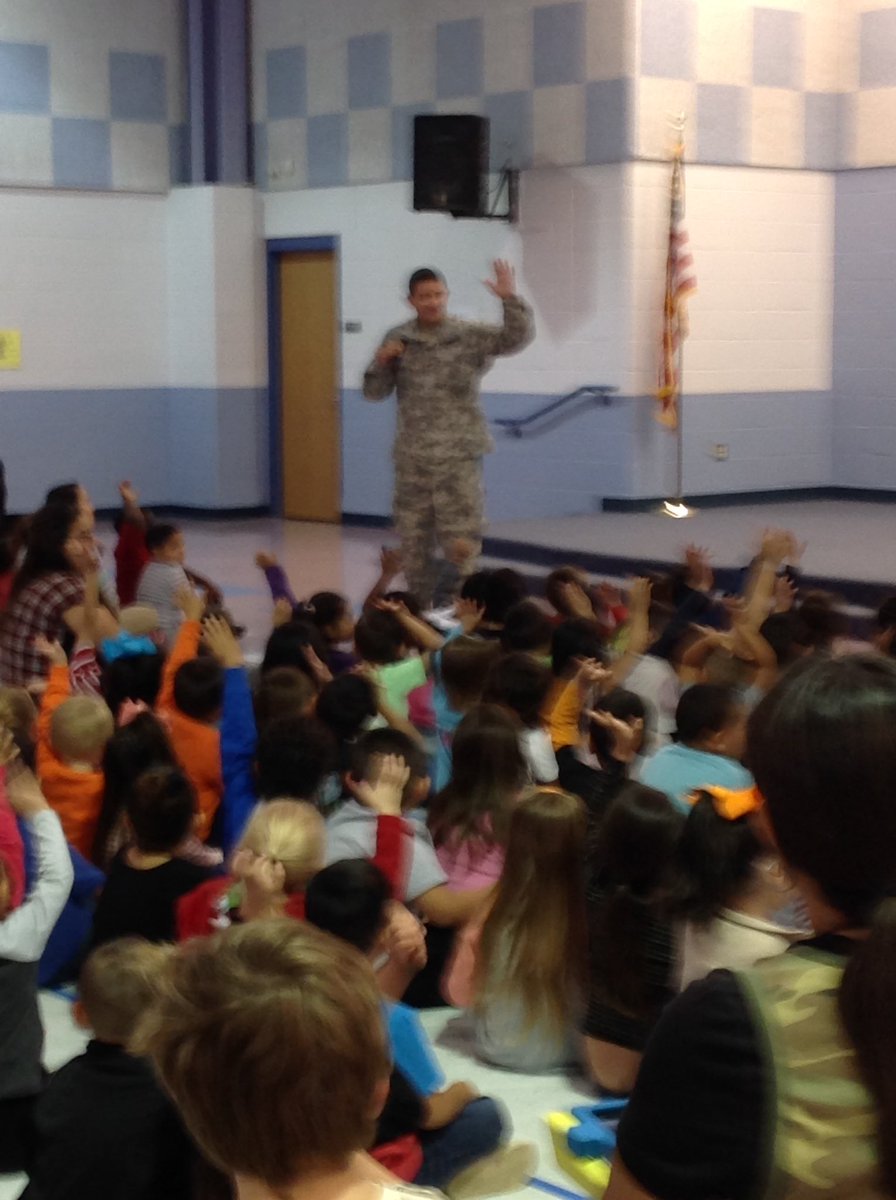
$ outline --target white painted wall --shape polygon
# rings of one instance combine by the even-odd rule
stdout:
[[[22,330],[23,369],[5,374],[0,383],[3,388],[147,387],[164,383],[167,373],[164,239],[167,203],[163,197],[0,190],[0,260],[3,264],[3,285],[0,289],[0,327]]]
[[[465,221],[411,211],[409,186],[401,183],[264,195],[266,237],[339,236],[343,319],[362,322],[363,330],[343,338],[343,387],[358,388],[364,368],[385,329],[411,315],[404,303],[409,273],[423,264],[444,270],[452,292],[451,310],[467,319],[499,321],[500,307],[483,286],[493,259],[505,256],[516,264],[519,290],[534,305],[539,331],[537,342],[520,354],[497,362],[486,379],[489,392],[545,393],[574,388],[587,381],[621,383],[625,366],[626,259],[623,167],[528,171],[522,178],[522,220],[516,229],[501,222]]]
[[[690,335],[685,348],[687,392],[696,394],[827,390],[831,387],[834,242],[834,176],[822,173],[697,166],[686,167],[687,224],[699,286],[689,305]],[[631,319],[632,351],[624,388],[633,395],[651,391],[657,373],[658,313],[662,297],[669,214],[669,168],[661,164],[640,163],[629,166],[633,292]]]

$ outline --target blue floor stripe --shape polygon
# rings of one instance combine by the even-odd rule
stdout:
[[[529,1182],[529,1186],[553,1196],[557,1197],[561,1200],[590,1200],[590,1198],[578,1192],[570,1190],[558,1185],[552,1183],[539,1177],[533,1176]]]

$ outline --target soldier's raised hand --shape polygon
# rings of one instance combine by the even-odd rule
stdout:
[[[511,264],[505,260],[497,259],[493,264],[494,280],[485,280],[485,285],[494,295],[503,301],[516,295],[515,270]]]

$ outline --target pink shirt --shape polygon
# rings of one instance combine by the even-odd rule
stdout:
[[[491,886],[500,878],[505,860],[505,849],[499,846],[487,846],[478,839],[469,839],[460,843],[448,842],[436,848],[436,854],[440,865],[447,877],[447,887],[454,891],[470,891]]]

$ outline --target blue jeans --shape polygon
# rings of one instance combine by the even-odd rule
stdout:
[[[441,1129],[419,1133],[423,1154],[423,1163],[414,1181],[416,1185],[437,1188],[443,1188],[464,1169],[495,1151],[501,1143],[504,1130],[504,1123],[499,1106],[489,1097],[480,1097],[473,1101],[448,1125]]]

